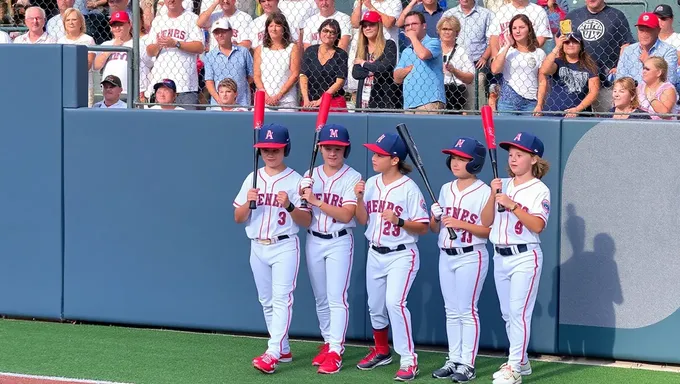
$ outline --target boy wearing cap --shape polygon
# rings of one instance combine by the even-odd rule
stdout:
[[[674,15],[671,6],[664,4],[660,4],[655,8],[654,13],[659,19],[660,29],[659,38],[666,43],[672,45],[676,50],[680,51],[680,33],[675,33],[673,27]]]
[[[154,105],[148,109],[176,110],[184,110],[184,108],[167,104],[174,104],[176,100],[177,93],[177,89],[174,81],[170,79],[163,79],[162,81],[154,85],[155,98],[156,102],[163,105]]]
[[[642,72],[643,64],[649,57],[656,56],[663,58],[668,65],[667,81],[673,84],[677,84],[678,52],[674,47],[664,42],[659,39],[660,27],[658,16],[654,13],[646,12],[640,15],[636,24],[638,38],[639,42],[630,45],[625,48],[620,58],[617,69],[616,78],[630,77],[637,81],[638,84],[642,83]]]
[[[104,100],[101,101],[94,104],[92,108],[127,108],[126,104],[120,100],[120,97],[122,90],[121,80],[117,76],[113,75],[109,75],[101,82],[103,93]]]

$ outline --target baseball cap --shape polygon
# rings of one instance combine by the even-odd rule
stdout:
[[[319,134],[319,145],[327,145],[346,146],[350,146],[350,141],[349,134],[347,130],[344,126],[336,124],[325,124],[322,128]]]
[[[640,15],[635,26],[644,26],[646,27],[655,29],[660,28],[658,17],[656,14],[649,12],[645,12]]]
[[[120,11],[112,14],[109,22],[112,23],[117,22],[130,23],[130,18],[127,12]]]
[[[232,30],[232,27],[229,21],[225,18],[221,18],[216,21],[213,24],[211,28],[211,33],[218,29],[228,30]]]
[[[290,142],[288,130],[286,127],[278,124],[267,124],[260,129],[258,135],[258,142],[253,146],[256,148],[277,149],[286,147]]]
[[[365,22],[364,21],[372,23],[377,23],[381,22],[381,17],[379,13],[374,11],[368,11],[362,14],[361,22]]]
[[[532,134],[525,132],[519,132],[511,142],[502,142],[498,145],[503,149],[508,150],[511,146],[519,149],[542,157],[544,152],[544,146],[541,140],[537,137]]]
[[[118,77],[114,75],[108,75],[102,80],[100,84],[109,83],[113,85],[118,87],[122,87],[122,83],[119,77]]]
[[[402,161],[406,158],[407,152],[406,145],[398,134],[394,133],[384,133],[377,139],[375,143],[365,144],[363,145],[373,152],[386,156],[398,157]]]
[[[574,30],[570,33],[566,34],[567,39],[573,39],[579,42],[579,43],[583,41],[582,35],[580,31],[576,30]]]
[[[673,12],[672,7],[666,4],[660,4],[655,8],[653,13],[659,17],[668,18],[673,18]]]
[[[454,140],[454,144],[449,148],[442,149],[442,153],[452,155],[458,156],[467,159],[473,159],[475,154],[475,150],[478,144],[478,141],[472,138],[468,137],[461,137]]]
[[[155,84],[154,87],[154,91],[156,91],[161,87],[166,87],[176,92],[176,85],[174,81],[170,79],[163,79],[162,81]]]

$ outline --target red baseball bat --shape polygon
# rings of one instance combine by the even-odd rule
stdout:
[[[265,94],[265,90],[258,90],[255,94],[254,106],[253,133],[253,141],[254,145],[257,144],[259,130],[263,126],[264,118]],[[253,147],[253,166],[252,187],[253,189],[257,188],[257,178],[259,154],[259,149]],[[250,201],[249,205],[249,209],[253,210],[256,209],[256,201]]]
[[[489,105],[486,105],[481,108],[482,122],[487,146],[492,166],[494,178],[498,178],[497,159],[497,154],[495,134],[495,128],[493,120],[493,111]],[[506,210],[502,205],[498,204],[498,212],[503,212]],[[495,192],[498,193],[502,193],[500,189]]]
[[[324,92],[322,96],[317,117],[315,129],[315,133],[312,153],[308,176],[312,178],[313,170],[318,152],[318,144],[320,132],[323,126],[325,125],[327,121],[330,108],[331,98],[332,100],[331,94]],[[307,207],[307,202],[304,198],[301,201],[301,207]]]

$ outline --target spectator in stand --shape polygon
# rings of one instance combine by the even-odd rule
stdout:
[[[313,45],[306,49],[303,56],[302,69],[300,77],[300,85],[303,102],[303,106],[307,108],[314,108],[320,106],[322,94],[327,93],[332,96],[330,105],[332,109],[342,109],[346,111],[346,104],[343,87],[348,73],[348,54],[339,47],[341,31],[338,21],[331,18],[322,22],[317,31],[322,43]]]
[[[610,74],[615,74],[621,53],[625,47],[634,42],[626,16],[618,9],[608,6],[604,0],[586,0],[584,7],[578,8],[568,13],[566,19],[571,20],[573,30],[577,30],[582,34],[585,50],[598,65],[601,88],[595,103],[591,106],[595,112],[605,112],[611,109],[612,102],[611,98],[613,94]]]
[[[57,0],[57,5],[59,10],[59,14],[52,17],[47,23],[46,29],[48,34],[52,36],[57,41],[66,35],[65,31],[63,19],[65,11],[73,7],[75,0]]]
[[[167,15],[168,11],[168,7],[166,5],[166,1],[164,0],[159,0],[157,3],[157,15],[160,16]],[[193,0],[181,0],[181,3],[184,9],[193,12]]]
[[[217,89],[218,89],[218,100],[221,106],[207,109],[210,111],[248,111],[248,108],[238,107],[231,107],[231,106],[239,104],[237,101],[238,97],[238,85],[233,79],[229,78],[225,78],[219,82]]]
[[[591,104],[596,100],[600,87],[597,65],[584,49],[582,35],[576,30],[571,34],[559,36],[556,40],[556,46],[546,57],[540,69],[542,75],[550,78],[550,82],[543,82],[539,89],[538,102],[539,110],[548,111],[564,111],[567,118],[576,117],[576,112],[592,112]],[[559,116],[552,114],[548,116]]]
[[[405,28],[405,20],[409,13],[413,12],[417,12],[423,15],[425,22],[427,35],[432,38],[438,38],[437,28],[437,24],[443,15],[445,10],[439,3],[437,0],[411,0],[401,13],[396,23],[399,28]]]
[[[268,16],[265,25],[265,34],[261,45],[254,50],[254,79],[257,89],[265,91],[265,104],[269,106],[276,106],[286,108],[298,107],[298,92],[296,86],[300,72],[300,51],[293,42],[290,30],[284,15],[278,11]]]
[[[643,64],[649,57],[656,56],[661,57],[666,60],[668,67],[668,81],[672,84],[676,84],[677,80],[678,54],[675,48],[659,39],[660,28],[658,17],[652,13],[642,13],[638,19],[636,24],[639,43],[631,44],[624,49],[619,60],[616,78],[631,77],[639,84],[642,82],[642,72]]]
[[[458,6],[450,9],[445,12],[442,17],[454,17],[459,21],[460,27],[460,32],[457,37],[457,43],[465,48],[468,55],[475,65],[477,69],[481,69],[485,68],[491,53],[487,32],[491,24],[494,15],[487,9],[477,5],[474,0],[460,0]]]
[[[108,109],[112,108],[116,109],[123,108],[127,108],[127,104],[120,100],[121,93],[123,89],[120,78],[114,75],[110,75],[105,77],[101,84],[103,91],[103,100],[94,104],[92,108],[103,108]]]
[[[183,8],[182,3],[178,0],[166,0],[168,11],[166,15],[160,15],[153,20],[151,31],[151,42],[146,49],[148,55],[156,58],[151,73],[153,79],[167,79],[172,77],[178,81],[179,85],[175,90],[177,94],[175,99],[178,104],[198,104],[198,76],[197,59],[199,54],[203,53],[204,49],[203,41],[204,37],[202,31],[197,25],[197,15]],[[196,109],[192,106],[185,109]]]
[[[156,102],[164,105],[154,105],[148,109],[174,110],[185,110],[182,107],[173,105],[177,102],[177,89],[176,85],[174,81],[170,79],[164,79],[154,85],[155,97]],[[170,13],[173,9],[169,9]],[[174,0],[169,0],[170,2]]]
[[[85,33],[85,21],[81,12],[73,8],[69,8],[63,12],[63,26],[65,30],[65,35],[57,40],[57,44],[70,44],[91,46],[95,45],[94,39]],[[94,103],[94,94],[92,74],[92,67],[96,55],[95,52],[90,51],[88,54],[88,106],[91,107]]]
[[[338,47],[346,53],[349,48],[352,36],[351,20],[349,15],[336,10],[335,5],[335,0],[316,0],[319,11],[305,23],[303,44],[305,51],[308,47],[321,43],[321,39],[320,32],[322,23],[329,19],[336,20],[339,26],[339,42]]]
[[[33,6],[35,7],[29,7],[26,11],[26,23],[28,30],[25,34],[18,36],[14,39],[14,44],[53,44],[57,41],[44,30],[46,18],[45,12],[42,8]]]
[[[13,24],[13,22],[9,9],[9,5],[7,1],[3,0],[1,1],[0,2],[0,25],[9,25]]]
[[[369,11],[362,15],[360,33],[357,44],[356,57],[353,63],[353,77],[358,80],[358,86],[356,100],[356,106],[359,108],[402,109],[402,103],[398,98],[397,87],[393,79],[393,71],[397,62],[397,46],[394,40],[386,39],[384,32],[381,13]]]
[[[667,81],[668,69],[668,63],[662,58],[654,56],[647,59],[643,65],[643,73],[642,77],[643,81],[638,84],[637,91],[640,102],[640,109],[652,114],[666,114],[670,113],[677,114],[678,110],[677,104],[678,100],[678,94],[673,83]],[[672,119],[669,117],[661,117],[656,115],[652,115],[651,119]]]
[[[492,62],[491,69],[494,74],[502,74],[503,78],[498,105],[498,111],[526,111],[541,112],[537,102],[539,81],[545,81],[545,77],[539,74],[539,69],[546,56],[544,51],[538,48],[538,40],[530,20],[525,14],[518,14],[511,19],[509,26],[510,33],[503,38],[504,45]]]
[[[568,11],[568,4],[565,0],[563,3],[565,4],[560,4],[555,0],[538,0],[537,5],[541,6],[546,11],[548,19],[550,30],[553,36],[557,36],[560,30],[559,26],[561,21],[565,19]]]
[[[300,44],[304,38],[304,31],[305,23],[312,17],[319,12],[319,10],[314,0],[281,0],[279,4],[279,8],[286,18],[292,33],[295,34],[295,40]]]
[[[248,31],[252,22],[252,17],[248,14],[236,8],[236,0],[215,0],[211,5],[200,14],[197,22],[199,27],[207,31],[211,29],[215,22],[221,19],[226,19],[232,28],[232,41],[233,45],[239,45],[247,49],[251,48],[251,42],[248,38]],[[209,38],[209,49],[212,50],[218,47],[217,41],[213,38]]]
[[[106,77],[110,75],[114,75],[122,81],[122,99],[127,100],[127,94],[128,52],[101,52],[97,54],[94,63],[94,70],[102,70],[102,76]],[[109,23],[112,31],[113,39],[102,44],[102,46],[119,46],[133,48],[131,23],[127,12],[117,12],[112,15]]]
[[[25,17],[26,9],[28,6],[21,3],[16,3],[14,4],[13,5],[13,25],[16,26],[24,26],[26,25],[25,21]]]
[[[12,41],[9,35],[3,31],[0,31],[0,44],[11,44],[12,42]]]
[[[394,72],[394,79],[397,84],[403,84],[404,109],[417,109],[406,113],[437,113],[444,108],[446,98],[444,88],[444,81],[442,53],[440,41],[427,35],[424,14],[412,10],[405,18],[405,34],[411,45],[404,49]]]
[[[671,6],[662,3],[655,8],[654,13],[659,19],[660,28],[659,39],[672,46],[677,50],[680,51],[680,33],[675,32],[673,28],[674,15]]]
[[[256,0],[235,0],[234,7],[239,10],[251,16],[255,15],[256,9]],[[199,14],[205,12],[214,2],[214,0],[200,0],[200,9]],[[235,24],[234,20],[230,20],[231,24]],[[217,9],[217,13],[221,10]],[[211,27],[209,25],[207,28]]]
[[[243,106],[249,106],[251,102],[249,86],[253,81],[253,59],[248,49],[237,45],[233,45],[232,41],[233,37],[233,29],[228,19],[223,18],[216,21],[212,27],[212,32],[214,39],[218,44],[218,47],[207,53],[205,57],[205,76],[206,86],[211,96],[211,104],[217,104],[220,99],[217,88],[214,84],[218,84],[224,79],[230,78],[238,84],[237,88],[243,90],[238,96],[237,103]]]
[[[251,48],[254,49],[262,45],[266,30],[266,21],[268,20],[269,16],[275,13],[279,13],[285,17],[283,17],[289,29],[290,27],[285,16],[278,7],[279,0],[258,0],[263,10],[263,14],[255,19],[253,21],[250,26],[248,38],[251,42]],[[297,42],[298,38],[298,34],[290,33],[290,42]]]
[[[618,119],[651,119],[649,114],[639,108],[639,102],[636,89],[635,80],[629,77],[624,77],[618,79],[613,82],[613,93],[612,98],[614,107],[610,109],[610,112],[615,113],[611,118]],[[642,115],[629,116],[631,113],[642,114]]]
[[[140,23],[140,29],[139,50],[140,54],[139,91],[139,100],[144,103],[147,102],[152,93],[151,82],[151,70],[153,67],[155,58],[149,56],[146,49],[148,45],[153,42],[153,36],[148,34],[155,14],[146,7],[145,10],[140,16],[142,19]]]
[[[473,83],[475,70],[474,64],[469,56],[465,46],[456,42],[461,29],[460,21],[455,17],[451,16],[446,16],[441,18],[437,26],[442,48],[443,59],[444,85],[446,97],[446,109],[458,111],[464,109],[467,101],[467,87]]]

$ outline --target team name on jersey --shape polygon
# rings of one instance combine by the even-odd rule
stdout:
[[[315,195],[318,200],[322,200],[323,202],[332,206],[334,206],[341,207],[343,203],[343,198],[340,196],[334,193],[315,193]]]
[[[273,193],[266,193],[264,194],[258,194],[258,198],[257,205],[260,206],[264,205],[267,206],[282,207],[281,205],[276,198],[277,198],[277,194]]]
[[[156,37],[157,39],[163,37],[170,37],[175,39],[184,40],[185,40],[186,36],[186,31],[175,29],[166,29],[168,30],[163,30],[159,32],[158,32]]]
[[[471,224],[477,224],[479,217],[477,214],[472,213],[466,209],[457,207],[445,207],[445,216],[449,216],[462,221],[465,221]]]
[[[380,200],[369,200],[366,203],[367,214],[377,213],[375,212],[380,213],[386,210],[393,210],[397,216],[401,216],[404,209],[400,206],[388,201]]]
[[[114,52],[109,56],[109,60],[122,60],[127,61],[127,53],[125,52]]]

